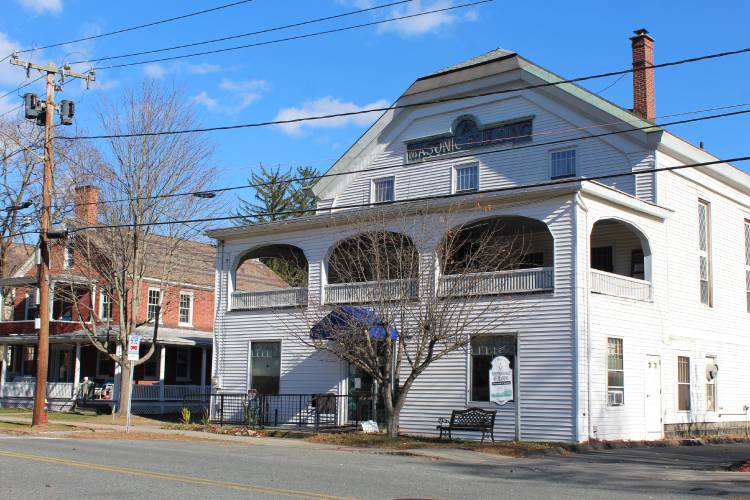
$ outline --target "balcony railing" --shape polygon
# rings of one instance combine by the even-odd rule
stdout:
[[[0,397],[5,398],[33,398],[35,393],[35,380],[27,380],[19,382],[4,382],[0,388]],[[50,399],[71,399],[74,395],[74,384],[63,382],[47,382],[47,397]]]
[[[365,282],[334,284],[326,285],[325,290],[326,303],[333,304],[362,303],[377,301],[392,301],[406,299],[416,299],[418,296],[418,282],[415,278],[406,280],[390,280],[379,282]]]
[[[598,270],[592,269],[590,273],[591,277],[590,288],[591,292],[601,294],[642,301],[652,301],[652,287],[651,282],[616,274]]]
[[[211,385],[167,385],[161,386],[157,384],[150,385],[136,384],[133,388],[132,397],[134,401],[184,401],[207,402],[211,393]],[[26,380],[19,382],[5,382],[0,387],[0,398],[12,398],[33,399],[35,391],[35,380]],[[71,399],[76,396],[75,383],[63,382],[47,382],[47,398],[52,399]]]
[[[525,269],[457,275],[447,275],[439,277],[438,292],[440,297],[486,295],[537,292],[550,291],[554,289],[554,271],[552,267]]]
[[[255,292],[246,292],[240,291],[232,293],[232,310],[254,310],[271,308],[288,307],[303,305],[307,305],[308,295],[308,288],[288,288],[285,289]]]

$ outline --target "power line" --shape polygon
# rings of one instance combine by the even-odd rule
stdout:
[[[393,2],[334,15],[327,16],[275,27],[245,33],[207,40],[168,47],[129,53],[111,56],[106,56],[72,62],[69,64],[80,64],[104,61],[151,54],[192,47],[242,38],[303,26],[345,17],[398,5],[415,1],[416,0],[401,0]]]
[[[587,181],[597,181],[630,176],[679,170],[728,163],[750,161],[750,155],[726,159],[720,159],[704,162],[666,167],[661,167],[638,172],[631,171],[585,177],[576,177],[503,187],[471,193],[458,193],[426,196],[388,202],[353,204],[331,207],[336,210],[361,208],[365,209],[419,202],[446,199],[463,198],[471,196],[480,196],[497,193],[550,186],[562,185]],[[214,222],[243,219],[251,217],[287,215],[298,215],[322,210],[317,208],[286,211],[259,213],[244,215],[225,216],[194,219],[140,223],[132,223],[84,226],[69,230],[71,233],[94,229],[108,229],[149,227],[167,225]],[[270,223],[258,223],[257,225],[266,225]]]
[[[680,120],[616,131],[611,131],[579,137],[566,138],[543,142],[521,145],[505,149],[497,149],[486,151],[473,152],[465,155],[456,155],[445,157],[429,158],[407,164],[407,165],[423,165],[428,163],[441,162],[499,153],[512,152],[527,148],[542,147],[603,137],[653,129],[661,127],[690,123],[746,114],[750,113],[750,109]],[[375,172],[392,169],[403,165],[388,165],[343,172],[322,174],[314,176],[297,177],[284,180],[251,184],[245,184],[212,189],[133,198],[129,198],[82,203],[79,205],[119,203],[134,201],[199,195],[209,193],[220,193],[237,190],[264,187],[280,184],[285,184],[297,182],[315,181],[325,178],[364,173]],[[717,108],[723,109],[750,105],[750,103],[745,103]],[[664,116],[671,116],[702,112],[706,110],[698,110],[693,112],[679,113]],[[611,123],[595,125],[590,128],[616,124],[620,122],[611,122]],[[521,138],[531,137],[535,134],[518,137]]]
[[[624,74],[631,73],[636,69],[631,68],[622,70],[579,77],[571,79],[547,82],[512,88],[465,95],[441,98],[411,103],[395,104],[386,107],[372,108],[362,110],[281,120],[276,120],[233,125],[166,131],[145,132],[122,134],[108,134],[84,136],[62,136],[58,139],[72,140],[126,138],[181,134],[231,130],[247,128],[256,128],[274,125],[280,125],[353,116],[377,112],[384,112],[392,110],[413,108],[428,105],[459,101],[496,95],[574,83]],[[674,66],[750,52],[750,48],[716,53],[648,66],[639,69],[655,69]]]
[[[192,17],[252,2],[254,0],[241,0],[199,11],[135,26],[119,29],[114,31],[67,41],[54,43],[38,47],[21,50],[17,53],[24,53],[36,50],[42,50],[81,42],[110,36],[123,33],[163,24]]]
[[[47,76],[43,74],[33,79],[20,85],[16,88],[4,94],[0,95],[0,99],[3,99],[7,97],[12,94],[16,93],[17,91],[29,86],[38,81],[46,77],[44,76]]]
[[[290,41],[314,37],[393,22],[438,13],[450,11],[492,2],[495,0],[477,0],[472,2],[454,6],[430,10],[408,15],[399,16],[387,19],[354,25],[317,32],[293,36],[262,42],[186,54],[147,60],[100,67],[95,68],[98,70],[105,70],[138,65],[169,61],[173,60],[227,52]]]

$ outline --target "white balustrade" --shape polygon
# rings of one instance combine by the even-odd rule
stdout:
[[[237,291],[232,294],[232,310],[252,310],[272,308],[298,306],[307,304],[307,288],[287,288],[285,289],[255,292],[251,292]]]
[[[592,269],[590,274],[591,278],[590,287],[591,292],[606,295],[642,301],[652,301],[652,284],[647,281],[598,270]]]
[[[69,399],[73,397],[74,384],[65,382],[47,382],[47,395],[48,399]]]
[[[9,398],[33,398],[35,393],[35,381],[22,381],[20,382],[5,382],[2,386],[0,393],[0,397]]]
[[[334,284],[326,285],[325,290],[326,303],[333,304],[360,303],[416,299],[418,296],[418,281],[415,279],[407,280],[388,280],[380,282],[365,282]]]
[[[446,275],[439,278],[438,292],[441,297],[482,295],[550,291],[554,289],[554,271],[552,267],[535,268],[479,273],[470,273],[459,275]]]

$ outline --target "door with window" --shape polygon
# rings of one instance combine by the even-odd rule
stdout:
[[[250,359],[248,388],[257,391],[257,394],[264,395],[270,395],[279,394],[280,390],[281,346],[281,342],[275,341],[252,341],[250,344]]]
[[[660,356],[656,355],[646,355],[645,394],[645,409],[646,431],[647,437],[651,439],[662,437],[663,431],[662,413],[661,374],[661,363]]]

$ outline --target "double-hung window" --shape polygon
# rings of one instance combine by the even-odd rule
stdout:
[[[147,314],[147,321],[154,321],[157,315],[157,311],[160,305],[160,300],[161,290],[154,288],[150,288],[148,291]]]
[[[700,292],[700,300],[704,305],[712,306],[712,288],[711,265],[711,247],[710,204],[703,200],[699,200],[698,208],[699,266]]]
[[[32,290],[26,293],[25,301],[25,320],[33,320],[38,317],[39,297],[39,288],[33,288]]]
[[[607,377],[607,404],[610,406],[619,406],[624,404],[624,368],[623,345],[623,339],[619,338],[608,338]]]
[[[113,298],[112,290],[106,287],[101,289],[100,296],[100,319],[104,321],[111,321],[113,318]]]
[[[745,249],[745,258],[746,298],[747,312],[750,312],[750,220],[745,220],[744,223]]]
[[[489,335],[475,338],[471,340],[471,380],[470,397],[472,402],[489,402],[491,385],[490,372],[493,360],[498,356],[502,356],[510,360],[510,369],[515,371],[516,359],[516,337],[511,335]],[[516,394],[514,386],[514,395]]]
[[[690,358],[686,356],[678,356],[677,361],[677,392],[678,402],[677,407],[678,411],[691,411],[691,397],[690,362]]]
[[[280,386],[281,348],[281,342],[252,342],[250,345],[250,377],[249,384],[251,389],[256,390],[258,394],[278,394]]]
[[[576,149],[567,149],[565,150],[553,151],[550,158],[551,164],[551,178],[553,179],[569,177],[574,177],[576,174]]]
[[[455,193],[461,193],[478,191],[479,187],[479,173],[477,164],[473,164],[471,165],[455,167]]]
[[[395,178],[391,176],[392,177],[388,177],[372,180],[372,203],[383,203],[395,201]]]
[[[176,380],[181,381],[188,381],[190,378],[190,349],[175,349],[175,372]]]
[[[706,356],[706,411],[716,411],[717,403],[717,383],[716,379],[717,373],[716,367],[717,367],[715,356]]]
[[[180,325],[185,326],[192,326],[193,312],[193,294],[188,292],[180,292],[179,309],[179,314],[178,321]]]

